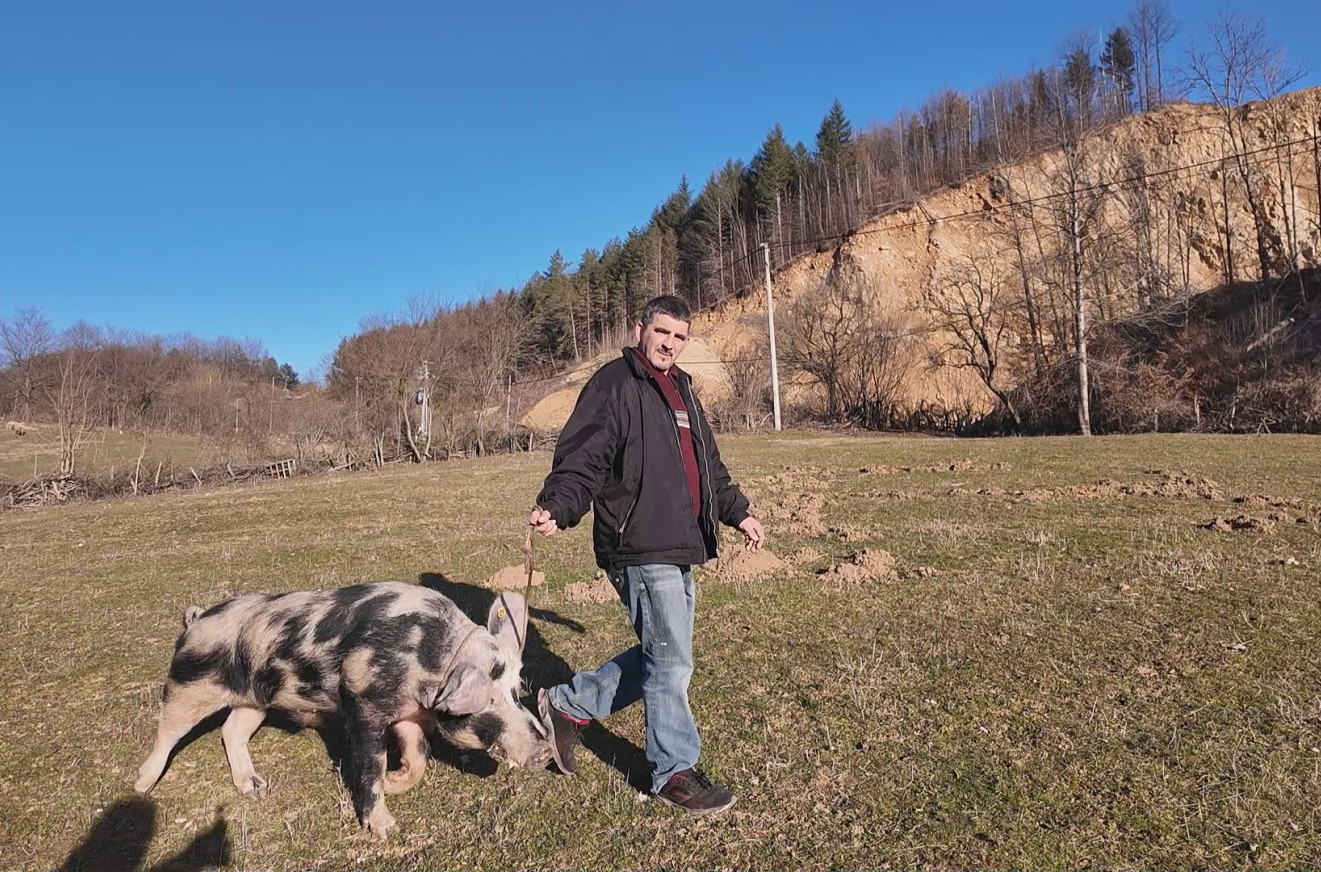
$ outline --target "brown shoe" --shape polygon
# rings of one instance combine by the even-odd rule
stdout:
[[[664,802],[685,810],[695,815],[712,815],[723,811],[733,806],[737,798],[730,790],[711,781],[701,769],[691,768],[684,771],[674,774],[655,795]]]
[[[579,744],[581,731],[585,724],[558,711],[550,703],[547,691],[543,688],[538,691],[538,707],[540,716],[550,736],[552,756],[561,773],[573,775],[577,769],[575,754],[575,747]]]

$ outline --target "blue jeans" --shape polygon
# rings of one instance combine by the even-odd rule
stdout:
[[[641,699],[644,703],[646,756],[653,766],[652,791],[660,790],[672,775],[696,765],[700,751],[700,740],[688,701],[688,691],[693,671],[693,631],[696,595],[691,567],[661,564],[623,567],[611,573],[611,580],[627,610],[640,644],[626,650],[593,671],[577,673],[569,682],[548,690],[550,701],[557,710],[581,719],[600,719]]]

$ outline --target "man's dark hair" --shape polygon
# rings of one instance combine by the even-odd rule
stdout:
[[[645,304],[639,319],[644,328],[648,326],[657,314],[664,314],[681,321],[691,324],[692,316],[688,304],[682,299],[673,295],[662,295],[652,299]]]

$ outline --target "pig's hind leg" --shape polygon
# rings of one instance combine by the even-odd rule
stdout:
[[[242,795],[254,798],[264,798],[269,790],[265,779],[256,773],[248,749],[248,741],[264,720],[266,713],[261,709],[240,706],[233,708],[222,728],[221,733],[234,785]]]
[[[134,790],[144,795],[153,788],[163,773],[174,746],[202,721],[228,704],[226,691],[219,685],[209,682],[182,684],[171,682],[166,687],[166,699],[159,718],[156,742],[149,755],[140,767]]]
[[[384,794],[389,795],[402,794],[413,787],[425,777],[430,749],[422,727],[413,721],[403,720],[393,724],[391,728],[400,746],[400,769],[386,772],[384,779]]]

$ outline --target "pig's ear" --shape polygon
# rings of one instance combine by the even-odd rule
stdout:
[[[451,675],[447,683],[436,698],[431,707],[458,716],[473,714],[483,710],[490,703],[493,691],[490,679],[480,670],[469,664],[464,664],[457,667]]]
[[[507,650],[520,655],[525,646],[528,623],[528,612],[525,600],[519,592],[507,591],[500,594],[489,609],[487,629]]]

